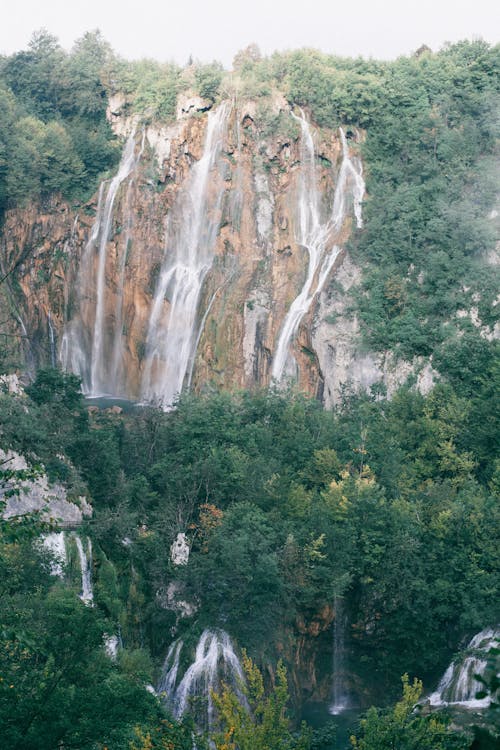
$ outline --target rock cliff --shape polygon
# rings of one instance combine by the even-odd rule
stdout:
[[[15,283],[11,281],[11,299],[19,325],[23,327],[25,360],[34,363],[57,363],[81,376],[85,393],[169,404],[181,389],[251,387],[292,380],[330,406],[338,401],[344,385],[363,389],[383,379],[390,390],[415,369],[414,365],[396,366],[389,357],[360,351],[358,323],[349,313],[349,289],[359,282],[361,271],[354,266],[345,248],[349,235],[361,225],[362,167],[358,154],[361,132],[317,128],[301,111],[293,111],[281,95],[275,94],[263,102],[225,102],[217,108],[196,97],[185,97],[179,103],[176,122],[168,126],[141,124],[126,115],[125,101],[118,96],[110,103],[109,117],[117,133],[125,140],[121,165],[87,205],[73,207],[55,197],[45,205],[33,205],[7,213],[2,236],[5,268],[17,266]],[[416,363],[421,386],[426,389],[434,377],[428,364]]]

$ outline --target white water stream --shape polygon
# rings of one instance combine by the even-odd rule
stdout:
[[[345,689],[344,680],[344,674],[346,666],[345,661],[345,617],[342,604],[342,600],[338,597],[335,597],[334,604],[335,617],[333,625],[333,669],[332,692],[332,702],[329,708],[330,715],[339,715],[349,708],[349,697]]]
[[[297,243],[306,249],[308,254],[308,264],[306,278],[299,294],[291,304],[281,329],[273,359],[272,370],[272,379],[279,384],[285,377],[296,377],[296,363],[290,350],[290,346],[297,333],[301,320],[308,311],[313,300],[321,291],[341,250],[337,243],[349,206],[348,195],[352,195],[353,209],[358,229],[362,226],[361,205],[365,189],[360,160],[350,156],[346,137],[342,128],[339,129],[342,143],[342,161],[336,184],[332,209],[326,221],[321,218],[320,192],[318,188],[313,137],[311,128],[303,113],[299,116],[291,114],[300,124],[302,133],[301,150],[301,169],[298,188],[298,224],[296,232]]]
[[[124,360],[124,339],[123,330],[124,314],[123,307],[126,266],[131,244],[132,216],[132,208],[131,204],[132,192],[135,180],[135,169],[143,155],[146,133],[143,129],[141,144],[138,155],[134,158],[134,162],[126,193],[124,217],[125,223],[125,232],[118,272],[117,295],[115,309],[114,331],[108,377],[108,381],[113,384],[113,394],[126,396],[125,385]]]
[[[220,222],[220,210],[224,184],[216,169],[226,129],[231,105],[226,101],[209,114],[202,158],[192,168],[185,188],[181,190],[169,216],[164,259],[152,305],[146,343],[146,364],[142,380],[141,395],[144,401],[161,403],[164,408],[168,408],[190,378],[194,363],[199,302],[204,280],[213,263],[213,251]],[[166,315],[164,301],[168,299],[169,309]]]
[[[487,628],[474,636],[461,657],[450,664],[443,676],[435,692],[430,695],[429,700],[431,706],[440,707],[448,705],[458,705],[471,709],[479,709],[488,707],[490,703],[490,696],[479,699],[475,697],[477,692],[483,690],[483,685],[474,678],[476,674],[483,675],[487,666],[486,656],[489,649],[494,646],[498,646],[500,639],[500,629]]]
[[[199,703],[197,699],[203,698],[203,712],[195,711],[197,721],[204,729],[213,725],[214,711],[212,692],[220,689],[221,681],[233,688],[244,705],[245,699],[241,691],[245,681],[244,674],[230,638],[225,631],[217,629],[206,629],[202,634],[196,648],[195,660],[188,668],[179,683],[178,680],[179,662],[183,645],[183,641],[176,641],[170,646],[157,692],[165,694],[165,700],[175,718],[179,718],[189,710],[194,710]]]
[[[96,215],[89,239],[84,250],[77,282],[78,290],[78,309],[73,319],[67,323],[62,338],[60,350],[60,358],[63,368],[73,372],[82,378],[82,391],[89,396],[114,395],[115,385],[112,374],[108,371],[107,338],[105,319],[105,278],[108,243],[110,239],[113,222],[114,205],[118,191],[122,183],[131,173],[137,164],[135,153],[135,130],[127,140],[117,174],[113,178],[106,189],[107,182],[100,183]],[[93,336],[86,328],[87,317],[93,319]],[[94,259],[97,251],[97,269]]]
[[[87,537],[87,544],[85,550],[82,541],[78,535],[75,535],[74,537],[79,557],[81,573],[81,581],[82,589],[80,595],[80,599],[86,604],[92,604],[93,600],[92,571],[92,547],[91,540]]]
[[[52,575],[62,578],[64,574],[64,568],[67,562],[67,555],[66,550],[65,535],[63,531],[58,532],[53,532],[43,536],[42,542],[44,547],[52,554],[53,558],[50,564],[50,571]]]
[[[50,357],[51,367],[55,368],[57,364],[57,356],[55,340],[55,335],[54,328],[52,322],[51,312],[48,310],[47,319],[49,337]]]

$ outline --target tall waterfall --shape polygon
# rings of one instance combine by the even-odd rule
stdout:
[[[85,394],[95,396],[106,394],[114,394],[115,383],[110,375],[106,353],[109,349],[105,317],[105,278],[108,242],[111,234],[115,200],[120,186],[133,170],[137,162],[135,155],[135,130],[127,140],[117,174],[110,182],[106,191],[106,182],[102,183],[99,190],[96,216],[91,233],[83,254],[78,280],[79,294],[79,309],[76,316],[66,325],[61,344],[60,357],[63,368],[79,375],[82,379],[82,387]],[[93,318],[93,335],[88,331],[84,321]],[[95,254],[97,250],[97,269],[95,265]]]
[[[132,190],[134,183],[135,168],[143,155],[146,133],[143,129],[140,151],[134,161],[131,177],[128,184],[125,200],[125,233],[121,256],[119,260],[116,303],[115,308],[114,330],[108,378],[113,385],[113,393],[117,395],[125,395],[124,351],[124,337],[123,332],[124,312],[123,308],[126,265],[131,241],[132,219],[132,209],[131,204]]]
[[[219,689],[222,680],[236,691],[242,703],[246,702],[241,690],[245,680],[243,671],[228,634],[224,630],[206,629],[202,634],[196,648],[195,660],[188,668],[180,681],[177,681],[180,656],[183,645],[182,641],[176,641],[170,646],[157,692],[165,694],[165,701],[175,718],[179,718],[187,711],[195,707],[191,705],[198,699],[203,699],[202,711],[195,711],[197,722],[204,728],[210,728],[213,723],[214,710],[212,692]]]
[[[331,212],[327,220],[322,220],[321,215],[320,195],[316,170],[314,144],[310,126],[302,112],[299,117],[291,113],[300,124],[302,133],[301,148],[301,168],[298,190],[298,224],[296,232],[297,243],[306,248],[308,255],[308,265],[306,278],[299,294],[291,304],[281,329],[272,364],[272,379],[279,383],[285,376],[296,377],[296,363],[290,351],[290,345],[298,330],[301,320],[308,311],[314,298],[322,289],[341,249],[337,243],[348,208],[348,190],[352,193],[353,209],[358,228],[362,227],[361,205],[365,187],[362,175],[362,166],[360,160],[350,157],[347,141],[343,129],[339,128],[342,145],[342,161],[337,180]]]
[[[330,715],[339,715],[349,707],[349,699],[345,687],[345,681],[344,677],[345,669],[345,617],[342,605],[342,601],[339,597],[335,597],[334,603],[335,615],[333,626],[333,669],[332,692],[332,702],[329,708]]]
[[[141,394],[144,401],[159,401],[167,408],[182,390],[186,379],[190,378],[194,363],[199,302],[204,279],[213,262],[213,250],[220,222],[220,211],[223,192],[223,181],[215,168],[219,158],[231,105],[225,101],[216,111],[209,113],[203,155],[192,169],[184,190],[180,192],[168,219],[165,255],[152,305],[146,343],[146,364],[142,381]],[[169,313],[165,314],[164,299],[169,301]]]
[[[487,665],[487,653],[490,648],[497,645],[500,638],[500,628],[495,629],[487,628],[474,636],[461,657],[450,664],[442,678],[435,692],[430,695],[429,700],[430,704],[437,707],[449,705],[459,705],[467,708],[476,709],[489,707],[490,698],[476,699],[475,694],[483,689],[483,685],[475,679],[474,675],[481,675],[485,672]]]
[[[82,588],[80,596],[81,600],[86,604],[91,604],[93,600],[92,571],[92,547],[91,540],[87,538],[87,548],[85,551],[82,541],[78,535],[75,535],[75,541],[78,552],[81,572],[81,582]]]
[[[172,700],[175,695],[175,690],[179,666],[180,654],[183,647],[183,640],[175,640],[170,646],[164,664],[161,677],[157,689],[157,694],[165,694],[166,700],[173,702]]]

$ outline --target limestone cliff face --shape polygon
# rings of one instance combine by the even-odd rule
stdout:
[[[120,168],[89,203],[76,209],[60,200],[7,213],[2,239],[6,268],[19,263],[11,289],[17,314],[26,330],[26,354],[39,363],[59,362],[82,377],[86,392],[138,399],[168,401],[180,387],[250,387],[270,384],[280,341],[285,336],[281,381],[290,376],[305,390],[330,406],[338,401],[342,385],[350,381],[356,389],[391,376],[387,362],[359,352],[357,322],[346,317],[345,293],[360,277],[343,248],[358,219],[354,181],[362,173],[357,155],[359,134],[320,129],[293,112],[282,96],[274,95],[264,105],[255,102],[225,103],[223,114],[194,96],[179,103],[177,122],[167,127],[152,124],[144,127],[122,114],[123,100],[111,101],[109,116],[117,133],[127,139]],[[400,370],[394,381],[405,379],[407,372]],[[359,175],[346,169],[356,163]]]

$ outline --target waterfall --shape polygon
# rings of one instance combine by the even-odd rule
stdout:
[[[76,317],[66,325],[61,342],[60,359],[63,368],[79,375],[82,379],[82,389],[85,394],[95,396],[114,393],[115,384],[108,370],[108,335],[105,318],[105,278],[108,242],[111,235],[115,200],[120,186],[134,169],[137,163],[135,156],[135,130],[127,140],[117,174],[107,185],[106,181],[100,184],[96,215],[89,239],[84,250],[78,278],[78,286],[79,308]],[[93,333],[87,331],[88,321],[93,319]],[[97,250],[97,269],[95,269],[95,258]]]
[[[198,309],[204,279],[213,262],[213,250],[220,222],[220,209],[224,186],[214,169],[219,158],[231,104],[225,102],[214,112],[209,112],[203,155],[192,169],[185,188],[180,192],[168,219],[164,258],[152,305],[146,342],[146,364],[142,381],[141,394],[144,401],[160,401],[165,408],[171,405],[177,394],[181,392],[186,380],[190,378],[194,364]],[[165,298],[169,303],[168,315],[165,316]]]
[[[474,636],[461,657],[450,664],[444,674],[435,692],[428,697],[431,706],[439,707],[449,705],[459,705],[467,708],[476,709],[485,708],[490,705],[490,696],[481,699],[475,699],[476,693],[483,689],[483,685],[475,679],[474,675],[481,675],[485,672],[487,665],[487,653],[489,649],[496,645],[500,638],[500,629],[487,628]]]
[[[48,534],[43,537],[43,546],[52,554],[53,558],[50,563],[50,571],[51,575],[63,578],[64,568],[67,562],[67,557],[65,539],[65,535],[63,531]]]
[[[81,575],[81,582],[82,588],[80,598],[85,604],[91,604],[93,600],[92,573],[92,549],[91,540],[87,537],[87,550],[85,551],[81,540],[79,536],[75,535],[75,541],[79,556]]]
[[[135,164],[134,152],[135,148],[135,130],[128,138],[117,175],[112,179],[107,194],[103,214],[103,220],[99,240],[95,320],[91,364],[91,392],[94,396],[107,392],[112,384],[107,381],[106,364],[104,357],[104,342],[105,338],[104,319],[105,274],[107,254],[107,245],[111,232],[114,203],[120,185],[129,175]]]
[[[139,163],[143,153],[146,133],[143,128],[140,150],[134,162],[131,179],[129,180],[125,199],[125,215],[126,219],[125,234],[118,272],[117,295],[115,310],[114,335],[109,376],[109,382],[113,384],[113,394],[125,393],[124,377],[124,347],[123,324],[123,305],[126,267],[128,255],[130,250],[132,222],[131,199],[134,182],[135,166]]]
[[[31,380],[35,380],[36,367],[30,338],[25,324],[20,314],[15,312],[15,317],[16,317],[22,330],[22,334],[20,343],[20,347],[24,349],[26,361],[26,368]],[[25,345],[23,347],[23,340]]]
[[[177,719],[192,708],[196,699],[203,699],[203,711],[196,711],[197,722],[205,729],[213,725],[214,711],[212,691],[220,689],[221,680],[235,690],[242,704],[246,705],[246,700],[241,689],[245,682],[244,673],[229,636],[225,631],[217,629],[206,629],[202,634],[196,648],[194,663],[190,665],[177,685],[180,655],[183,645],[183,641],[176,641],[170,646],[157,692],[165,694],[165,702]]]
[[[105,652],[109,658],[113,661],[117,661],[118,651],[120,644],[120,639],[118,635],[114,634],[111,635],[106,633],[103,636],[103,640]]]
[[[330,715],[339,715],[349,707],[349,699],[344,687],[345,681],[344,677],[345,669],[345,619],[341,599],[335,596],[334,603],[335,617],[333,625],[333,670],[332,693],[332,702],[329,708]]]
[[[162,676],[158,685],[157,690],[158,694],[165,694],[167,700],[170,700],[175,694],[175,688],[179,666],[180,655],[183,645],[183,640],[176,640],[170,645],[164,664],[162,672]]]
[[[236,125],[236,168],[234,176],[234,186],[231,191],[230,196],[230,206],[231,224],[234,232],[240,232],[244,198],[243,181],[242,156],[241,127],[241,112],[238,111],[235,119]]]
[[[49,310],[47,316],[48,332],[49,336],[50,358],[52,368],[56,368],[57,358],[55,342],[55,336],[54,329],[52,323],[51,313]]]
[[[298,224],[296,232],[297,243],[308,251],[308,264],[306,278],[299,294],[291,304],[281,329],[272,364],[272,379],[279,383],[285,376],[296,377],[296,363],[290,351],[290,346],[298,330],[301,320],[308,311],[314,298],[320,293],[329,275],[341,249],[337,244],[348,209],[348,188],[351,190],[354,213],[358,229],[362,226],[361,206],[365,188],[362,173],[361,160],[350,157],[347,141],[343,129],[339,128],[342,146],[342,161],[336,185],[331,213],[326,222],[321,219],[320,195],[316,170],[314,144],[310,126],[302,112],[300,116],[292,115],[300,124],[302,133],[301,148],[301,168],[298,187]]]
[[[94,249],[99,235],[103,208],[103,199],[106,183],[104,180],[99,186],[96,215],[89,238],[87,242],[82,256],[80,268],[77,277],[78,311],[75,317],[66,323],[61,339],[59,357],[63,369],[78,375],[82,381],[82,392],[88,396],[91,392],[91,384],[89,364],[87,353],[92,347],[92,343],[84,321],[91,318],[93,313],[94,257]]]

